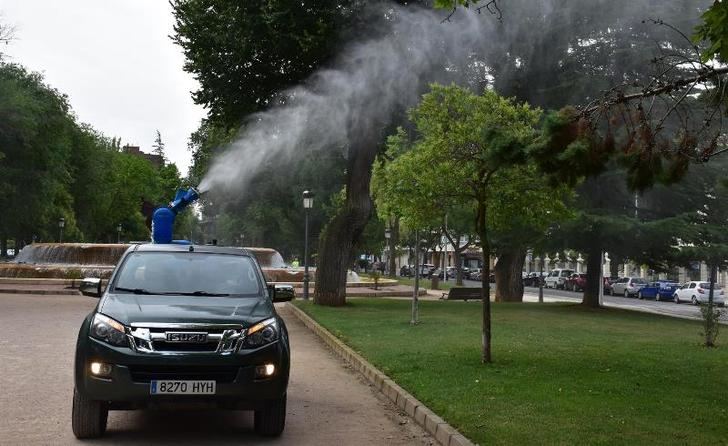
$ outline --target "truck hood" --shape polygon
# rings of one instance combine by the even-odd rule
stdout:
[[[224,297],[157,295],[116,294],[107,294],[99,309],[100,312],[126,325],[149,322],[172,323],[240,324],[244,326],[248,326],[268,317],[272,317],[274,313],[272,303],[264,297]]]

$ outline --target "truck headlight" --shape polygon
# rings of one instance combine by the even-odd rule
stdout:
[[[113,319],[99,313],[97,313],[92,321],[90,333],[92,337],[103,341],[115,346],[128,347],[129,345],[124,325]]]
[[[243,343],[243,348],[249,348],[247,349],[257,348],[271,343],[279,339],[279,327],[275,318],[269,318],[254,325],[246,330],[245,339]]]

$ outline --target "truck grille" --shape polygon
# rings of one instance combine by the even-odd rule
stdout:
[[[239,368],[234,366],[143,366],[135,365],[129,367],[130,372],[133,382],[149,383],[152,380],[213,380],[219,383],[229,383],[234,381],[237,376]]]
[[[195,324],[177,324],[147,323],[145,324],[132,324],[132,328],[128,333],[132,346],[136,351],[144,353],[172,354],[177,353],[214,353],[227,354],[236,352],[243,338],[244,331],[243,326]]]
[[[208,342],[199,344],[195,343],[170,343],[163,341],[154,341],[152,344],[155,351],[164,352],[216,352],[218,345],[218,341],[212,342]]]

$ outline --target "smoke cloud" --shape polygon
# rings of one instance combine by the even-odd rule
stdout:
[[[415,105],[424,85],[434,81],[444,81],[462,76],[454,67],[465,67],[474,50],[485,43],[488,29],[497,25],[496,19],[467,10],[458,11],[450,23],[441,24],[444,13],[427,9],[389,5],[372,11],[375,21],[370,29],[378,36],[358,41],[349,45],[331,68],[317,71],[305,84],[282,93],[283,103],[264,112],[253,115],[244,125],[239,138],[215,159],[199,187],[199,191],[229,192],[243,189],[264,164],[286,161],[319,149],[346,147],[363,132],[372,130],[377,123],[386,122],[395,111]]]

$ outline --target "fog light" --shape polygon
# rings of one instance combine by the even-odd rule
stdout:
[[[97,362],[92,362],[90,365],[90,370],[93,375],[103,377],[107,377],[111,375],[112,367],[110,364],[103,363]]]
[[[264,378],[272,376],[275,372],[275,366],[272,364],[264,364],[266,365],[261,365],[256,367],[256,378]]]

